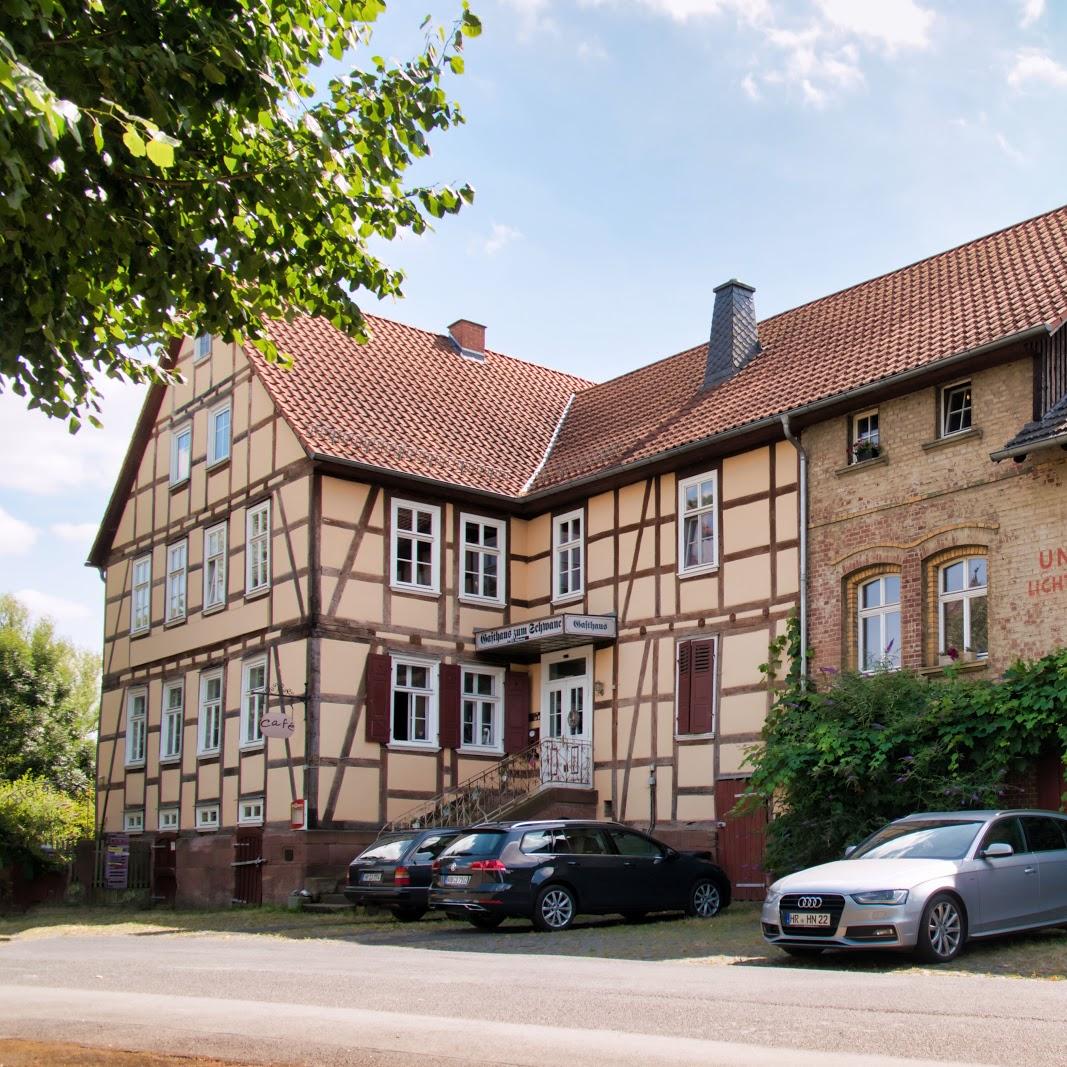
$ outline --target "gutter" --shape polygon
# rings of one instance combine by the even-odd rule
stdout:
[[[789,412],[781,415],[781,423],[786,440],[795,448],[799,459],[799,590],[800,658],[801,687],[806,689],[808,682],[808,484],[808,454],[792,430]]]
[[[1048,438],[1041,439],[1027,444],[1023,444],[990,453],[990,459],[997,463],[1010,458],[1021,462],[1029,453],[1058,445],[1067,449],[1067,430]]]

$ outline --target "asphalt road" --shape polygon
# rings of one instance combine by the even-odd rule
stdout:
[[[259,1063],[354,1064],[523,1064],[634,1065],[685,1064],[868,1067],[923,1063],[1062,1065],[1067,1062],[1067,986],[1048,981],[891,971],[853,972],[689,962],[648,962],[419,949],[334,941],[301,941],[249,936],[115,935],[18,939],[0,945],[0,1035],[219,1057]],[[471,938],[493,937],[471,929]]]

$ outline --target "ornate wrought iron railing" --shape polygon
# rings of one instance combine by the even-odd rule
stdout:
[[[518,753],[510,754],[480,773],[444,791],[436,797],[413,808],[383,826],[382,832],[433,826],[462,826],[503,819],[518,804],[543,788],[556,785],[592,786],[592,754],[590,742],[563,738],[546,738],[532,744]]]

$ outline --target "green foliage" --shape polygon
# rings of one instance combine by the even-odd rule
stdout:
[[[7,865],[13,862],[29,862],[39,868],[61,865],[69,856],[68,847],[94,833],[94,805],[91,791],[85,791],[73,797],[40,779],[26,776],[14,781],[0,781],[0,861]]]
[[[51,787],[76,796],[90,787],[93,781],[94,745],[90,735],[96,725],[99,673],[97,657],[57,637],[49,620],[31,624],[27,610],[11,595],[1,595],[0,604],[0,780],[11,781],[30,775],[45,782]]]
[[[253,344],[272,360],[281,358],[266,332],[265,321],[305,313],[323,316],[356,338],[365,338],[364,321],[352,294],[398,295],[403,277],[372,254],[369,245],[405,230],[418,233],[473,198],[473,189],[403,185],[407,167],[430,152],[429,135],[464,121],[441,87],[444,72],[461,73],[463,41],[482,32],[479,21],[465,6],[454,27],[429,29],[421,54],[398,66],[367,54],[373,23],[387,6],[380,0],[12,0],[0,6],[0,324],[0,380],[49,414],[69,419],[72,431],[99,406],[93,372],[140,382],[167,378],[154,359],[135,359],[130,349],[202,331]],[[355,57],[361,64],[317,87],[312,76],[324,63]]]
[[[950,667],[943,678],[927,679],[907,671],[833,675],[824,689],[815,688],[792,670],[767,720],[760,743],[748,753],[754,769],[747,806],[771,801],[778,812],[768,827],[766,863],[778,875],[832,859],[885,823],[913,811],[1012,805],[1008,781],[1053,742],[1067,752],[1067,649],[1061,649],[1033,663],[1016,663],[999,682],[967,680]],[[799,654],[796,621],[792,619],[789,633],[773,646],[767,674],[772,678],[783,650]]]

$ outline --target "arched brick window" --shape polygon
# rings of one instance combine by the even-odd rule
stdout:
[[[988,549],[977,545],[943,550],[925,561],[926,607],[925,617],[927,661],[934,665],[944,657],[967,660],[986,658],[989,650],[988,633]]]
[[[847,577],[845,584],[846,610],[844,616],[844,661],[850,668],[866,672],[888,669],[899,669],[902,663],[901,630],[901,576],[899,568],[888,564],[877,564],[858,571]]]

